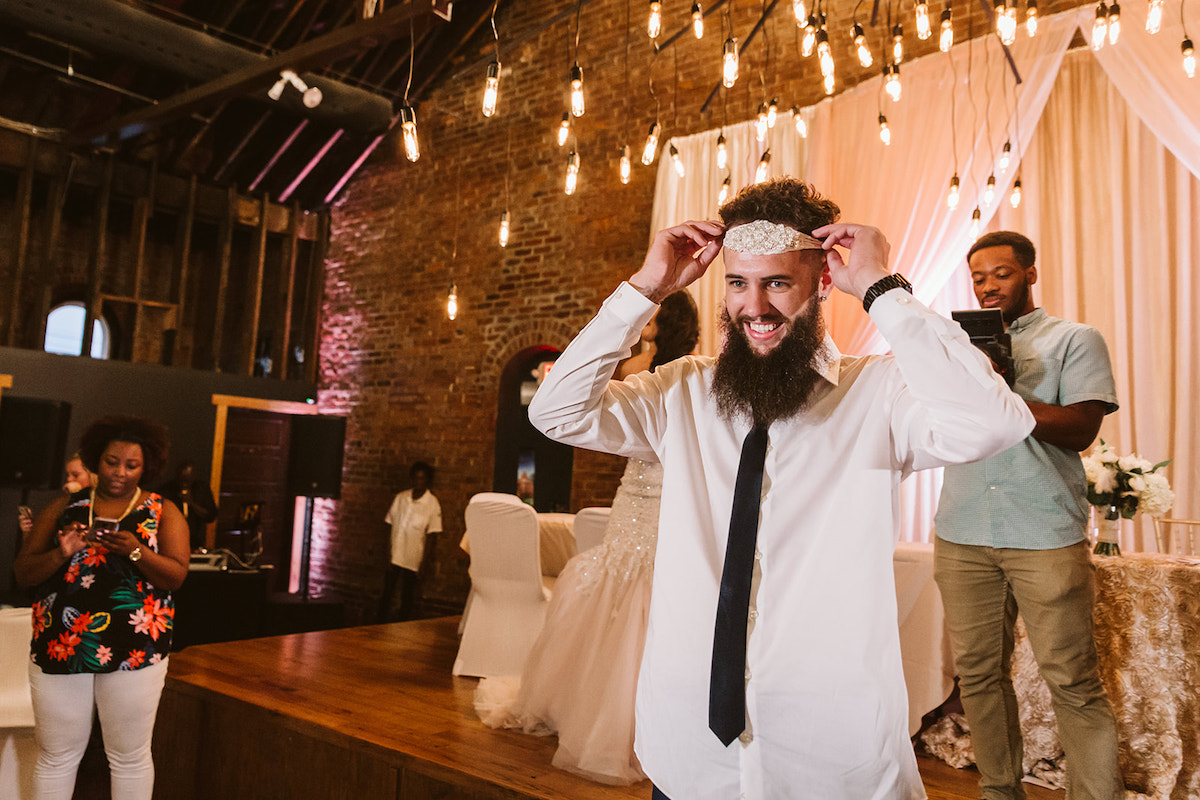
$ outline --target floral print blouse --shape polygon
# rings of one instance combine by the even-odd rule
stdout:
[[[90,544],[73,555],[61,570],[35,589],[31,659],[47,674],[95,673],[134,670],[160,662],[169,653],[173,630],[174,608],[171,593],[151,585],[125,556],[116,555],[100,544]],[[120,521],[120,529],[136,534],[144,547],[158,552],[157,532],[163,501],[160,494],[144,492],[140,504]],[[73,521],[88,523],[90,499],[89,489],[73,494],[58,524],[59,528]]]

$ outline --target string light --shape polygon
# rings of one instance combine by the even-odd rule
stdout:
[[[626,185],[630,182],[632,170],[631,167],[631,151],[627,144],[622,147],[622,153],[620,161],[620,179],[622,184]]]
[[[1150,34],[1156,34],[1160,31],[1163,13],[1164,0],[1150,0],[1145,29]]]
[[[1017,209],[1020,205],[1022,198],[1022,184],[1019,178],[1015,180],[1012,191],[1010,195],[1010,204],[1013,209]]]
[[[808,135],[808,125],[797,106],[793,106],[791,110],[793,117],[796,131],[800,138],[806,139]]]
[[[810,15],[806,22],[801,42],[801,53],[803,57],[810,57],[813,53],[815,48],[817,32],[817,21],[814,15]]]
[[[920,40],[927,40],[932,34],[927,0],[917,0],[915,7],[917,35]]]
[[[864,30],[861,25],[856,22],[852,28],[852,32],[853,42],[857,50],[857,54],[860,65],[864,68],[869,68],[873,63],[873,58],[870,50],[866,43]]]
[[[771,155],[770,150],[765,151],[760,159],[756,172],[756,184],[764,183],[768,178],[769,167],[771,160]]]
[[[762,102],[759,107],[755,123],[756,140],[760,143],[765,142],[768,131],[768,108],[766,103]]]
[[[718,197],[718,206],[723,205],[728,200],[731,193],[731,176],[727,175],[722,184]]]
[[[987,180],[983,201],[985,206],[990,206],[995,199],[996,185],[996,179],[995,174],[990,174]]]
[[[1108,45],[1116,45],[1119,39],[1121,31],[1120,8],[1118,2],[1113,2],[1109,8],[1107,20],[1108,34]]]
[[[577,118],[583,116],[585,112],[585,102],[583,90],[583,77],[581,68],[577,63],[572,66],[570,73],[571,101],[571,114]]]
[[[805,0],[793,0],[792,7],[796,22],[799,27],[803,27],[808,14]]]
[[[731,36],[725,40],[723,47],[723,58],[722,83],[725,88],[732,88],[735,84],[739,76],[739,58],[737,44],[737,40]]]
[[[728,161],[728,153],[726,140],[722,132],[717,139],[717,156],[716,160],[718,169],[726,169]]]
[[[977,205],[972,214],[970,231],[973,238],[977,238],[981,228],[981,213],[980,209]]]
[[[1102,0],[1097,5],[1095,18],[1093,23],[1091,47],[1093,51],[1098,51],[1104,46],[1107,36],[1107,7]]]
[[[1011,141],[1006,141],[1003,146],[1001,154],[997,164],[997,169],[1001,175],[1005,173],[1009,167],[1011,162]]]
[[[816,35],[817,49],[821,73],[828,80],[834,73],[834,61],[827,31],[823,27],[818,30]]]
[[[959,177],[956,172],[951,179],[949,187],[949,191],[947,197],[947,207],[952,210],[956,208],[959,202],[960,190],[960,184]]]
[[[669,147],[669,154],[673,165],[678,177],[682,179],[686,177],[686,170],[680,154],[676,146],[672,143]]]
[[[652,164],[656,156],[659,138],[661,131],[661,126],[657,121],[651,125],[643,150],[641,160],[644,165],[648,166]]]
[[[696,39],[699,40],[703,38],[704,30],[704,19],[702,9],[699,2],[694,2],[692,6],[691,12],[693,31]]]
[[[1010,47],[1015,41],[1017,24],[1015,14],[1015,8],[1008,6],[1006,0],[996,0],[995,7],[995,21],[997,34],[1003,44]]]
[[[572,150],[569,155],[564,187],[565,194],[569,196],[573,195],[577,187],[579,167],[579,157],[576,151]]]
[[[767,113],[767,124],[769,129],[773,129],[776,125],[778,114],[778,102],[777,98],[772,98],[768,106]]]
[[[898,64],[893,63],[886,68],[886,73],[885,90],[893,102],[897,102],[901,99],[902,91],[902,87],[900,77],[900,70]]]
[[[509,240],[510,230],[510,213],[506,209],[502,214],[499,229],[499,245],[503,248],[507,246]]]
[[[832,72],[824,77],[824,91],[827,96],[833,94],[835,89],[835,77]]]
[[[451,285],[447,298],[446,309],[449,320],[454,321],[458,313],[458,301],[456,284]]]
[[[1026,7],[1026,18],[1025,23],[1027,35],[1032,38],[1036,33],[1038,22],[1038,8],[1036,0],[1027,0]]]
[[[487,67],[482,105],[482,114],[486,117],[491,117],[495,114],[498,98],[499,80],[501,65],[494,59]]]
[[[651,0],[649,7],[649,17],[647,25],[647,32],[651,40],[656,40],[660,34],[662,21],[661,14],[661,3],[656,0]]]
[[[411,162],[416,162],[420,156],[419,144],[417,136],[415,108],[408,106],[403,106],[400,110],[401,126],[403,142],[406,158]]]
[[[891,133],[886,116],[881,113],[878,118],[879,124],[879,136],[882,143],[886,146],[890,145],[891,139]]]
[[[948,2],[941,15],[940,22],[939,48],[941,52],[947,53],[952,49],[954,38],[954,33],[952,23],[952,13],[950,4]]]
[[[903,32],[902,25],[898,23],[892,28],[892,40],[893,44],[892,49],[894,64],[900,64],[903,60],[904,51],[903,40]]]
[[[1196,66],[1193,43],[1191,39],[1185,36],[1181,44],[1181,50],[1183,58],[1183,66],[1185,73],[1188,78],[1192,78],[1195,76]]]
[[[569,136],[571,126],[569,112],[564,112],[557,133],[557,144],[561,147],[565,145]]]

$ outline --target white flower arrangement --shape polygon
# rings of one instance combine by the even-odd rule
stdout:
[[[1173,506],[1174,494],[1165,475],[1159,472],[1170,460],[1153,464],[1135,454],[1121,456],[1101,438],[1098,448],[1082,458],[1088,482],[1087,500],[1091,505],[1106,507],[1116,505],[1122,518],[1131,519],[1140,511],[1154,515],[1163,514]]]

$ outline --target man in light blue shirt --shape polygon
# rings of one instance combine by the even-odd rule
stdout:
[[[978,239],[967,256],[975,293],[982,307],[1000,309],[1012,341],[1016,393],[1025,400],[1037,422],[1032,434],[1020,443],[983,461],[947,467],[936,520],[935,571],[956,656],[962,703],[969,721],[984,800],[1023,800],[1023,754],[1016,701],[1010,675],[1015,619],[1020,610],[1036,661],[1050,689],[1068,766],[1070,800],[1117,800],[1125,795],[1117,761],[1117,733],[1113,713],[1099,678],[1093,633],[1094,569],[1086,536],[1086,479],[1079,453],[1092,445],[1105,415],[1117,409],[1114,381],[1106,344],[1095,328],[1051,317],[1034,304],[1031,288],[1037,279],[1034,244],[1017,232],[992,232]]]

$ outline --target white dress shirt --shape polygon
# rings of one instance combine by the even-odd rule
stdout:
[[[418,571],[423,559],[427,534],[442,532],[442,521],[440,503],[428,489],[416,501],[412,497],[412,489],[397,493],[384,521],[391,526],[391,562],[406,569]]]
[[[894,357],[843,357],[828,338],[820,366],[825,378],[805,412],[769,426],[747,648],[747,727],[740,740],[725,748],[707,726],[713,630],[736,474],[749,420],[722,420],[710,395],[713,358],[687,357],[618,383],[609,379],[657,307],[627,283],[621,285],[555,364],[528,408],[531,422],[555,441],[663,463],[664,481],[650,617],[637,694],[636,752],[650,779],[672,800],[811,798],[815,800],[905,800],[925,797],[907,730],[907,706],[899,645],[892,554],[898,534],[898,484],[910,471],[987,457],[1022,440],[1033,427],[1033,417],[956,324],[934,313],[901,289],[877,298],[870,315],[893,348]]]

